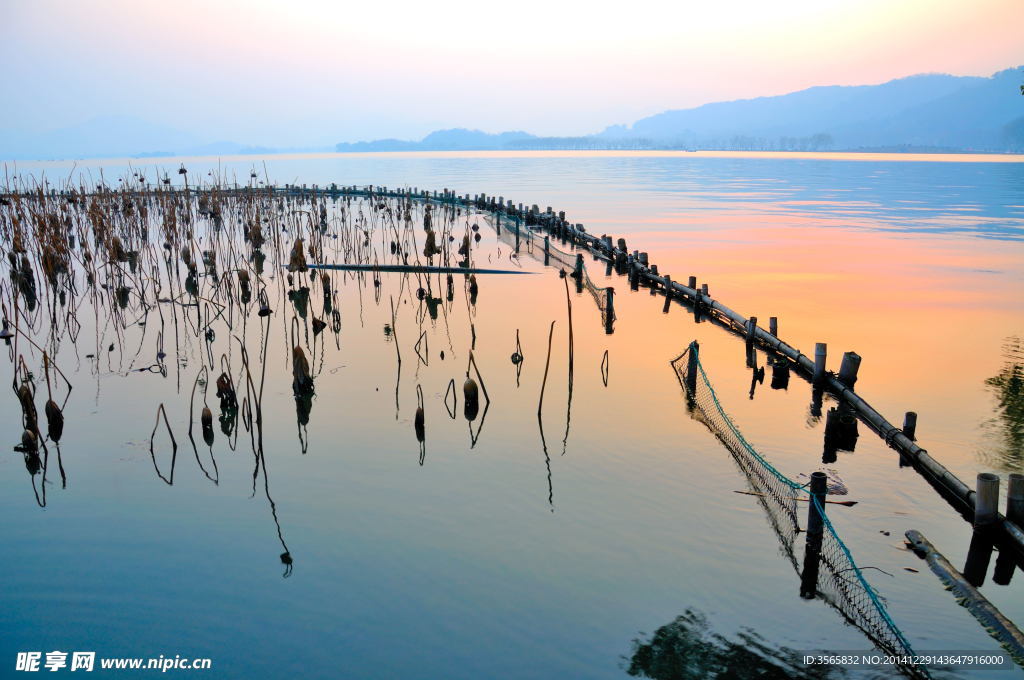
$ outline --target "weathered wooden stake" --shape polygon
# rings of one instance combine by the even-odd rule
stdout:
[[[573,276],[581,283],[583,279],[584,263],[583,254],[577,253],[576,257],[575,268]]]
[[[696,391],[699,351],[699,344],[695,339],[689,346],[686,381],[687,391],[691,399],[694,399]]]
[[[697,280],[696,276],[695,276],[690,275],[688,279],[688,287],[695,290],[697,289]]]
[[[644,267],[648,266],[649,262],[649,257],[647,252],[640,252],[638,258],[640,262]]]
[[[861,357],[853,351],[844,353],[838,378],[841,383],[847,387],[852,389],[857,380],[857,375],[861,361]]]
[[[614,287],[607,287],[606,290],[605,327],[606,334],[613,334],[613,324],[615,315],[614,310]]]
[[[1000,479],[998,475],[993,473],[978,473],[975,501],[974,524],[975,528],[990,526],[996,521],[998,511],[999,489]]]
[[[818,385],[824,381],[825,376],[827,355],[827,343],[816,343],[815,348],[815,359],[813,377],[813,384]]]
[[[816,597],[824,526],[823,514],[827,492],[827,475],[823,472],[817,471],[811,474],[810,488],[811,498],[808,511],[804,560],[801,578],[800,596],[808,599]]]
[[[753,343],[755,336],[757,325],[757,316],[751,316],[747,323],[746,332],[746,341],[748,345]]]
[[[769,318],[769,333],[774,336],[778,338],[778,322],[777,317],[773,316]]]
[[[702,283],[704,284],[701,284],[700,292],[701,296],[705,297],[709,297],[709,288],[707,283]]]
[[[913,441],[916,440],[916,432],[917,416],[916,412],[908,411],[906,413],[902,429],[902,433],[909,439]]]
[[[1008,479],[1006,514],[1006,518],[1020,528],[1024,522],[1024,475],[1017,473],[1010,473]]]

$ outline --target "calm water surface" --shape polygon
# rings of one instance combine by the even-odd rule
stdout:
[[[173,486],[158,478],[148,448],[157,404],[164,403],[180,445],[187,437],[190,392],[205,351],[201,338],[184,339],[168,376],[128,371],[151,362],[155,344],[139,327],[126,331],[123,351],[105,352],[114,331],[82,320],[86,333],[59,357],[73,383],[62,450],[69,486],[49,485],[46,509],[39,508],[19,453],[0,457],[0,533],[7,558],[0,653],[7,665],[18,650],[95,650],[100,656],[205,656],[213,659],[212,677],[480,678],[624,678],[636,648],[679,617],[696,612],[663,634],[702,627],[735,641],[751,630],[773,648],[870,650],[870,642],[831,607],[799,598],[799,582],[755,498],[734,494],[747,484],[720,443],[690,415],[670,361],[695,338],[723,404],[749,440],[791,478],[822,467],[824,424],[809,414],[810,388],[795,375],[786,390],[752,383],[741,342],[676,305],[663,314],[662,300],[588,264],[596,284],[617,287],[615,334],[607,335],[591,296],[571,293],[574,336],[571,394],[565,281],[531,257],[517,258],[482,220],[481,259],[538,272],[533,276],[484,278],[476,306],[460,294],[437,322],[424,317],[411,288],[384,276],[380,299],[351,280],[339,288],[342,329],[315,354],[316,394],[305,426],[291,393],[287,303],[274,306],[264,402],[266,472],[253,492],[253,457],[243,434],[234,451],[222,435],[198,462],[187,442],[179,449]],[[730,155],[583,154],[341,155],[185,160],[192,177],[215,171],[247,180],[251,169],[273,182],[403,185],[490,194],[564,211],[591,232],[621,236],[678,280],[694,274],[718,299],[744,315],[778,316],[781,337],[810,355],[815,342],[828,342],[832,369],[844,350],[863,356],[858,392],[897,425],[907,409],[919,412],[918,442],[966,481],[979,471],[1024,472],[1019,386],[1012,379],[1024,326],[1024,164]],[[998,646],[902,543],[903,531],[918,528],[959,567],[966,558],[971,529],[911,468],[899,468],[896,455],[862,424],[856,446],[832,463],[859,505],[835,510],[831,519],[863,567],[916,650],[998,650]],[[444,397],[450,379],[462,384],[474,331],[476,360],[492,401],[482,422],[448,415]],[[58,179],[81,171],[114,183],[127,162],[110,161],[79,167],[53,163],[8,167],[10,173]],[[1012,620],[1024,621],[1022,576],[997,586],[990,572],[982,589]],[[21,428],[17,402],[10,396],[0,419],[12,447]],[[418,385],[423,390],[427,437],[422,455],[413,430]],[[537,411],[552,320],[552,353],[540,425]],[[157,166],[175,172],[179,159],[132,163],[152,176]],[[168,442],[158,434],[157,465],[167,471]],[[518,332],[524,358],[519,375],[510,360]],[[288,579],[278,556],[285,548],[295,561]],[[219,484],[203,474],[213,456]],[[245,341],[259,347],[255,325]],[[600,368],[608,351],[607,387]]]

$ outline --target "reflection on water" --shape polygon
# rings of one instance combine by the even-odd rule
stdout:
[[[1018,472],[1024,469],[1024,347],[1020,337],[1013,336],[1006,339],[1002,352],[1005,362],[1001,371],[997,375],[987,379],[985,383],[995,401],[995,416],[984,423],[984,427],[992,445],[985,453],[985,460],[999,469],[1009,472]]]
[[[685,613],[660,628],[646,641],[634,640],[632,654],[627,671],[629,675],[657,680],[676,680],[729,679],[742,680],[767,679],[773,680],[841,678],[848,676],[843,668],[830,665],[808,665],[799,651],[774,644],[749,627],[741,629],[730,639],[712,630],[706,616],[699,611],[687,609]]]
[[[668,621],[686,606],[714,612],[722,631],[749,627],[773,638],[768,651],[817,643],[862,649],[869,641],[824,606],[810,612],[796,596],[792,571],[738,487],[727,456],[677,408],[680,388],[664,364],[697,336],[738,418],[793,476],[817,468],[824,438],[860,506],[834,514],[860,558],[896,576],[884,589],[909,635],[989,645],[976,623],[934,613],[952,601],[931,581],[903,571],[902,554],[878,536],[913,521],[934,535],[962,526],[913,474],[900,475],[875,436],[861,436],[854,456],[843,429],[823,428],[845,407],[809,387],[770,357],[739,357],[742,344],[684,307],[630,292],[615,270],[587,261],[588,281],[545,275],[512,277],[302,270],[299,259],[394,264],[464,260],[466,250],[482,267],[539,272],[558,257],[506,227],[496,239],[486,219],[434,205],[429,220],[419,203],[211,197],[203,208],[177,194],[127,208],[112,191],[90,215],[89,203],[18,215],[25,234],[67,237],[69,248],[18,252],[0,284],[11,341],[8,359],[15,392],[0,413],[12,452],[0,459],[0,539],[19,563],[0,601],[9,614],[0,653],[45,629],[62,641],[74,629],[118,641],[126,654],[185,640],[243,678],[274,672],[330,674],[342,652],[355,677],[618,677],[626,641],[651,621]],[[577,159],[340,159],[268,159],[270,175],[308,182],[376,182],[486,191],[567,209],[593,233],[621,234],[679,281],[692,274],[735,310],[780,318],[782,335],[806,349],[828,340],[834,358],[853,348],[866,358],[858,388],[890,418],[909,408],[921,412],[921,443],[966,479],[977,461],[945,442],[976,427],[985,377],[968,347],[1006,328],[1019,302],[1010,295],[1021,215],[1011,166],[965,174],[948,163],[928,167],[756,159],[581,158]],[[959,198],[933,194],[959,176],[981,211],[960,213]],[[961,372],[941,375],[932,369],[939,350],[962,358]],[[139,609],[161,610],[140,635]],[[266,645],[266,620],[273,620],[281,645]],[[616,284],[615,313],[597,290]],[[941,318],[951,334],[920,333]],[[922,208],[906,212],[894,204],[901,195]],[[248,173],[252,158],[223,167]],[[748,606],[767,592],[772,607]],[[903,227],[929,232],[901,240]],[[1011,613],[1020,597],[1004,588]]]

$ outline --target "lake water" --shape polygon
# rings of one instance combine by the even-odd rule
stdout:
[[[84,305],[78,343],[64,342],[54,358],[73,384],[60,451],[68,487],[50,467],[44,509],[19,453],[0,456],[0,534],[7,559],[0,664],[12,663],[17,651],[92,650],[105,657],[210,657],[213,677],[480,678],[622,678],[655,634],[707,651],[756,633],[770,649],[871,651],[867,637],[821,601],[799,598],[799,579],[758,503],[725,448],[689,412],[671,361],[694,339],[720,400],[749,441],[791,478],[823,467],[823,421],[810,414],[811,389],[795,375],[785,390],[752,382],[741,340],[650,294],[587,259],[595,285],[616,287],[615,333],[607,334],[592,296],[571,291],[573,335],[570,383],[566,280],[527,253],[516,256],[479,215],[478,266],[526,269],[530,276],[481,276],[475,305],[461,285],[436,321],[426,314],[409,280],[383,273],[380,286],[335,274],[341,330],[307,342],[317,382],[306,420],[293,395],[289,340],[293,310],[271,260],[266,263],[273,316],[251,318],[243,331],[218,325],[210,347],[183,318],[173,345],[169,315],[164,323],[168,373],[136,371],[155,362],[156,308],[139,327],[137,309],[121,332]],[[833,370],[847,349],[864,358],[856,391],[893,422],[916,410],[919,444],[971,485],[978,471],[1024,472],[1019,377],[1024,321],[1024,167],[1019,158],[662,153],[322,154],[130,162],[152,180],[184,163],[193,182],[215,173],[247,183],[251,172],[273,183],[409,186],[493,195],[560,211],[592,233],[623,237],[677,281],[693,274],[718,299],[745,316],[778,317],[780,337],[807,354],[826,341]],[[998,651],[998,646],[902,541],[905,530],[920,529],[957,567],[964,567],[972,528],[862,423],[856,446],[828,464],[848,486],[856,507],[830,509],[830,518],[916,651]],[[212,448],[188,444],[190,397],[199,369],[224,354],[240,375],[238,335],[256,357],[265,333],[268,339],[262,464],[243,430],[232,443],[218,428]],[[129,177],[127,160],[9,165],[20,178]],[[1024,622],[1023,577],[993,580],[994,558],[981,590],[1011,619]],[[464,418],[461,388],[475,337],[474,357],[491,399],[483,418]],[[169,441],[161,424],[151,459],[150,437],[161,402],[179,446],[171,485]],[[0,419],[13,447],[23,429],[17,399],[11,394]],[[423,392],[426,437],[422,451],[415,435],[417,385]],[[451,379],[461,399],[450,418],[444,397]],[[1007,677],[1019,671],[955,671],[953,676]],[[30,369],[42,376],[41,355],[22,345]],[[373,246],[385,251],[384,226],[377,224]],[[517,332],[524,361],[513,365]]]

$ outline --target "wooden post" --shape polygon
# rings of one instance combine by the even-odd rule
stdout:
[[[694,290],[698,289],[697,288],[697,280],[696,276],[695,276],[690,275],[688,279],[688,287]]]
[[[778,338],[778,322],[777,317],[773,316],[769,318],[769,333],[774,336]]]
[[[583,254],[577,253],[576,257],[575,268],[573,276],[577,279],[578,283],[582,283],[583,277],[584,263]]]
[[[813,384],[818,385],[824,381],[825,375],[827,355],[827,347],[826,343],[816,343],[815,348],[815,360],[813,376]]]
[[[909,440],[916,441],[916,432],[917,416],[916,412],[908,411],[906,412],[902,430],[902,432]]]
[[[977,480],[974,514],[974,527],[978,528],[992,525],[997,519],[1000,477],[993,473],[978,473]]]
[[[844,353],[838,377],[839,381],[848,388],[852,389],[857,379],[857,375],[861,361],[861,357],[853,351]]]
[[[645,267],[647,267],[649,263],[649,257],[647,252],[639,252],[639,260],[641,264]]]
[[[824,520],[823,516],[827,492],[827,475],[823,472],[817,471],[811,474],[810,491],[811,495],[808,512],[804,560],[801,578],[801,597],[809,599],[814,598],[817,594],[817,586],[821,555],[822,542],[824,531]]]
[[[699,343],[695,340],[690,343],[688,355],[686,382],[686,387],[688,394],[691,399],[695,398],[696,391],[699,354]]]
[[[664,284],[665,294],[668,300],[673,297],[674,289],[671,277],[667,273],[664,276],[665,281]]]
[[[707,283],[703,283],[702,285],[701,283],[700,294],[703,297],[709,297],[709,288]]]
[[[1020,527],[1024,524],[1024,475],[1017,473],[1010,473],[1008,481],[1006,513],[1005,514],[1007,519]]]
[[[749,345],[753,343],[755,336],[757,325],[757,316],[751,316],[747,323],[746,334],[746,343]]]
[[[606,334],[613,334],[613,324],[615,315],[614,310],[614,287],[607,287],[606,290],[605,326]]]

